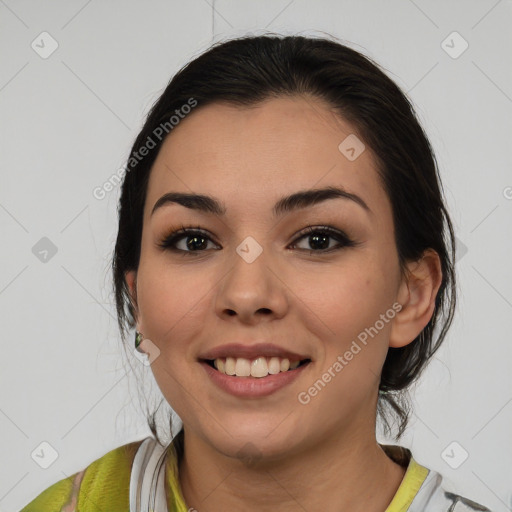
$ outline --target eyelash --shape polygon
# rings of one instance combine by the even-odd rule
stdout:
[[[328,226],[313,226],[309,225],[301,231],[298,236],[292,244],[296,245],[301,239],[314,234],[320,234],[327,235],[331,238],[335,239],[339,242],[337,246],[328,249],[314,250],[300,249],[303,251],[307,251],[310,255],[315,254],[324,254],[339,250],[348,247],[352,247],[360,245],[350,238],[343,232],[337,229],[332,228]],[[173,231],[166,235],[158,245],[162,249],[178,253],[184,256],[204,252],[207,250],[189,251],[175,248],[175,244],[181,239],[198,235],[212,241],[208,234],[199,227],[183,226],[179,229]]]

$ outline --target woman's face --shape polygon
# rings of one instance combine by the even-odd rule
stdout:
[[[334,116],[327,106],[316,98],[283,98],[268,100],[248,109],[216,103],[196,110],[180,122],[163,144],[150,175],[144,214],[140,264],[136,277],[138,328],[150,342],[155,356],[151,367],[162,393],[191,433],[222,453],[234,457],[250,445],[261,455],[275,458],[307,448],[341,432],[353,437],[375,432],[375,410],[379,380],[389,344],[400,281],[391,206],[379,180],[371,149],[362,147],[351,125]],[[250,348],[259,343],[275,345],[276,354],[287,350],[312,361],[296,370],[292,380],[285,373],[265,377],[223,376],[199,359],[209,352],[230,343]],[[205,195],[216,199],[226,211],[223,215],[167,201],[151,213],[159,198],[170,192]],[[286,196],[327,187],[341,188],[359,198],[335,197],[322,201],[284,202],[276,213],[273,207]],[[159,247],[169,233],[184,226],[204,233],[179,237],[171,248]],[[335,233],[342,232],[355,244],[343,242]],[[268,363],[273,352],[259,348]],[[243,374],[244,361],[235,364]],[[227,389],[216,383],[229,381]],[[255,382],[252,392],[246,383]]]

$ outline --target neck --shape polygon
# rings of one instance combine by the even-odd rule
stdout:
[[[337,512],[344,510],[372,512],[383,512],[392,500],[405,475],[405,468],[392,461],[385,453],[375,439],[375,434],[363,435],[360,428],[356,435],[342,435],[338,432],[322,437],[321,441],[292,455],[269,461],[264,458],[248,463],[224,455],[193,433],[185,429],[184,452],[179,471],[181,487],[187,506],[202,512],[231,509],[251,512],[311,510],[322,510],[326,512]]]

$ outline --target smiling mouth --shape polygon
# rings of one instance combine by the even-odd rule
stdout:
[[[272,357],[267,357],[262,356],[252,359],[230,357],[213,359],[204,359],[199,361],[207,364],[218,372],[228,376],[239,377],[244,377],[263,378],[269,375],[275,375],[281,373],[294,371],[301,367],[311,363],[311,359],[296,360],[291,362],[288,358]]]

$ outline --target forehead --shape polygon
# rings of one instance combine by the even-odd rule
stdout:
[[[356,159],[350,159],[338,146],[348,140],[359,154],[364,144],[354,127],[334,113],[327,104],[316,98],[306,97],[281,97],[269,99],[250,107],[241,107],[223,103],[216,103],[198,108],[176,126],[164,142],[152,169],[147,193],[146,210],[150,210],[161,195],[169,191],[190,192],[212,195],[223,199],[229,210],[254,208],[259,210],[266,205],[271,208],[277,198],[301,189],[318,188],[331,185],[340,186],[361,196],[373,210],[386,207],[384,193],[377,173],[376,160],[367,145]]]

